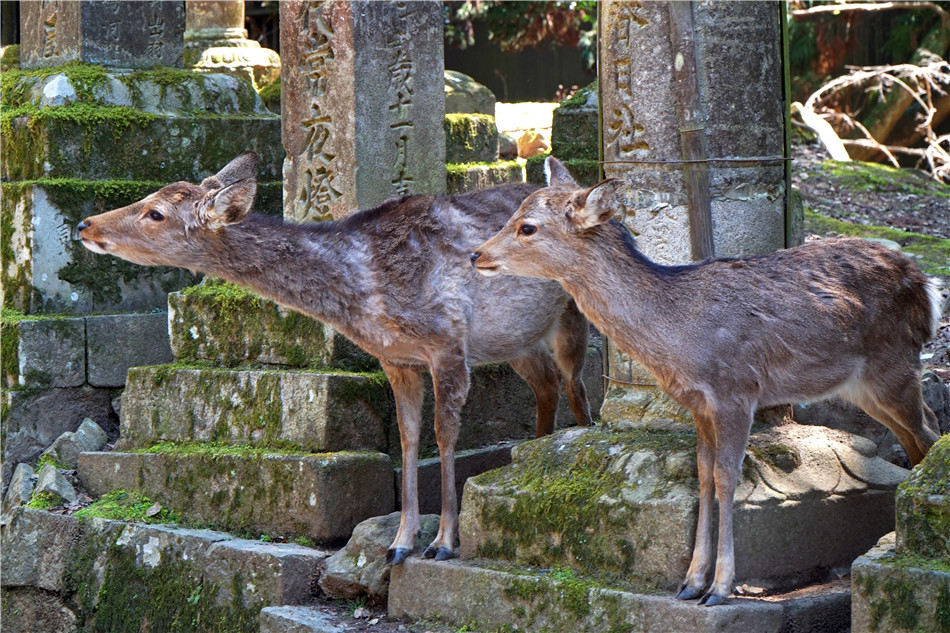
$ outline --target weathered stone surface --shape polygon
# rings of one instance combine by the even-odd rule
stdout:
[[[394,415],[390,388],[382,377],[353,374],[288,371],[202,369],[179,369],[174,366],[131,368],[123,398],[119,450],[148,446],[157,441],[213,441],[241,445],[249,443],[261,446],[296,446],[307,452],[368,449],[386,451],[390,445],[389,428]]]
[[[77,387],[86,382],[85,325],[82,318],[47,318],[43,319],[26,319],[5,327],[4,337],[17,336],[20,344],[4,348],[16,348],[15,365],[17,369],[14,384],[33,387]]]
[[[929,451],[922,462],[912,470],[910,475],[898,488],[896,496],[897,527],[896,531],[897,551],[901,554],[908,554],[926,558],[950,561],[950,435],[944,435]]]
[[[53,593],[31,588],[5,588],[0,591],[4,616],[4,633],[35,633],[39,631],[46,633],[72,633],[77,630],[77,617],[62,598]]]
[[[3,588],[27,594],[39,590],[52,593],[74,607],[78,616],[87,622],[110,623],[118,630],[130,630],[147,620],[155,629],[172,630],[183,622],[201,622],[210,630],[258,633],[258,614],[263,605],[307,602],[313,598],[314,580],[324,566],[324,552],[294,545],[280,545],[241,540],[222,533],[158,525],[129,524],[98,519],[84,520],[19,508],[3,531]],[[4,629],[18,622],[17,613],[8,611],[4,602]]]
[[[895,551],[895,537],[893,533],[882,537],[875,547],[854,561],[852,568],[852,633],[873,633],[883,631],[947,631],[950,602],[950,573],[947,569],[946,558],[936,560],[939,564],[932,567],[926,567],[926,559],[903,559]]]
[[[118,488],[139,490],[185,517],[220,529],[306,537],[322,544],[348,538],[353,527],[366,518],[392,512],[394,505],[391,462],[386,455],[367,452],[343,452],[306,455],[256,454],[231,454],[197,450],[183,453],[82,453],[77,471],[83,484],[95,497]]]
[[[365,594],[373,602],[384,602],[388,593],[391,567],[386,561],[387,552],[399,528],[401,513],[395,512],[388,515],[367,519],[356,526],[345,548],[328,557],[326,569],[319,582],[321,588],[330,597],[336,599],[352,599]],[[422,528],[415,538],[414,548],[420,552],[435,538],[439,524],[439,515],[428,514],[421,517]]]
[[[358,209],[374,207],[390,197],[407,193],[444,193],[444,72],[441,3],[431,1],[402,3],[332,1],[319,3],[296,1],[280,3],[281,53],[283,65],[300,71],[284,74],[282,92],[282,136],[288,159],[284,166],[286,217],[296,221],[344,217]]]
[[[552,113],[551,154],[562,161],[572,159],[598,160],[600,143],[599,110],[596,81],[578,92],[568,100],[563,102]],[[596,183],[579,183],[589,186]]]
[[[210,282],[207,278],[202,284],[168,296],[171,347],[178,360],[207,360],[217,365],[230,366],[246,363],[260,363],[302,368],[307,367],[332,367],[354,371],[374,371],[379,369],[378,361],[327,325],[235,286],[221,282]]]
[[[517,161],[500,161],[486,165],[447,165],[447,192],[451,194],[463,193],[498,185],[510,183],[519,183],[525,181],[525,167]]]
[[[393,569],[389,601],[389,617],[417,619],[437,617],[457,625],[477,623],[477,627],[486,629],[515,625],[521,630],[543,630],[561,633],[591,633],[609,630],[621,630],[639,633],[700,633],[746,631],[769,633],[783,631],[783,605],[779,603],[745,599],[732,599],[729,604],[707,609],[672,597],[631,593],[573,577],[557,577],[551,573],[542,574],[518,568],[507,571],[483,568],[461,561],[431,561],[410,557],[404,564]]]
[[[547,438],[522,444],[513,451],[513,465],[468,480],[460,524],[461,552],[464,558],[491,557],[539,567],[561,566],[599,577],[620,577],[644,589],[673,590],[683,578],[691,553],[695,529],[698,484],[695,472],[694,435],[682,432],[635,429],[619,432],[602,429],[570,429]],[[847,564],[891,527],[896,467],[866,454],[859,438],[824,429],[788,425],[753,434],[736,495],[735,512],[736,581],[777,588],[820,577],[824,570]],[[849,464],[843,464],[838,454],[848,452]]]
[[[318,608],[299,606],[280,606],[278,607],[266,607],[260,611],[260,633],[342,633],[346,630],[336,623],[328,616],[322,613]]]
[[[99,387],[120,387],[125,385],[128,367],[171,363],[174,359],[169,342],[168,315],[162,312],[157,313],[92,316],[86,317],[87,377],[89,384]]]
[[[19,463],[15,468],[9,485],[6,490],[3,501],[2,512],[6,516],[13,508],[27,504],[31,499],[34,487],[34,482],[36,475],[35,470],[25,463]]]
[[[445,126],[446,163],[494,162],[498,160],[498,134],[493,115],[461,114],[447,114],[445,120]]]
[[[145,68],[156,66],[182,66],[184,19],[184,7],[181,3],[157,2],[142,3],[122,2],[103,2],[84,0],[78,2],[26,3],[21,9],[21,64],[23,68],[34,68],[60,65],[70,61],[81,61],[110,67]]]
[[[112,424],[107,424],[112,415],[109,390],[85,387],[54,389],[39,391],[11,390],[3,392],[3,481],[8,482],[15,464],[34,460],[63,433],[76,430],[86,417],[101,421],[108,432],[115,433],[118,429]]]
[[[511,442],[497,445],[457,452],[455,460],[456,489],[457,499],[461,500],[465,482],[471,477],[476,476],[493,469],[508,465],[511,461]],[[420,459],[418,469],[418,497],[420,514],[437,514],[441,513],[441,461],[439,457]],[[401,499],[402,479],[402,468],[396,468],[396,497]]]
[[[460,72],[446,69],[444,75],[445,105],[445,114],[456,113],[483,114],[495,117],[495,107],[496,99],[494,94],[484,85],[477,82],[471,77]]]
[[[67,504],[75,502],[78,497],[74,488],[57,468],[47,463],[40,470],[34,494],[37,496],[46,494],[57,500],[57,505],[62,504]]]
[[[58,463],[69,469],[76,469],[80,452],[97,451],[103,447],[107,441],[108,437],[105,431],[91,419],[85,418],[76,432],[66,432],[59,436],[50,447],[42,454],[51,456]]]

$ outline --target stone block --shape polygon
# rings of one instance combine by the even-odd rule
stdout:
[[[462,558],[490,557],[538,567],[565,567],[590,576],[619,579],[641,590],[674,590],[682,580],[692,552],[698,503],[692,432],[635,430],[617,431],[599,428],[568,430],[517,446],[510,466],[470,479],[466,485],[460,523]],[[829,569],[848,564],[893,525],[893,489],[906,471],[873,456],[873,446],[852,435],[790,424],[752,435],[735,501],[735,549],[737,582],[777,589],[819,579]]]
[[[55,505],[64,505],[76,502],[77,496],[75,489],[57,468],[47,463],[40,469],[38,478],[34,492],[34,496],[48,495]]]
[[[570,159],[599,160],[600,130],[597,85],[595,81],[558,106],[552,113],[551,154],[563,162]]]
[[[386,561],[387,552],[395,537],[400,525],[401,513],[395,512],[388,515],[370,518],[357,525],[345,547],[328,558],[326,570],[318,582],[328,598],[350,600],[365,595],[371,601],[377,603],[384,602],[388,594],[391,567]],[[420,517],[422,527],[414,539],[414,549],[421,552],[435,537],[439,528],[439,514],[425,514]]]
[[[57,463],[68,469],[76,469],[80,452],[97,451],[104,446],[108,438],[106,432],[91,419],[86,418],[75,432],[67,432],[58,437],[54,442],[43,454],[51,456]]]
[[[294,537],[302,536],[321,543],[330,543],[347,538],[355,525],[366,518],[392,512],[394,505],[391,462],[386,455],[367,452],[344,452],[300,455],[237,450],[233,452],[191,445],[180,450],[160,453],[82,453],[78,468],[80,480],[93,495],[100,496],[114,489],[137,489],[188,519],[229,531]]]
[[[389,198],[408,193],[441,193],[445,192],[444,80],[442,4],[433,1],[398,3],[332,1],[318,4],[297,0],[280,3],[281,53],[283,67],[300,69],[282,77],[282,135],[288,158],[284,166],[286,218],[296,221],[345,217],[358,209],[373,208]]]
[[[4,350],[13,350],[13,357],[4,361],[6,387],[21,386],[50,388],[63,387],[78,387],[86,382],[85,324],[81,318],[27,318],[13,322],[4,322]]]
[[[202,284],[169,295],[169,328],[173,355],[180,360],[202,360],[226,367],[249,363],[259,363],[301,368],[331,367],[353,371],[375,371],[379,369],[379,362],[329,326],[300,313],[282,307],[236,285],[206,279]]]
[[[168,314],[160,312],[155,313],[91,316],[86,317],[87,367],[89,385],[100,387],[120,387],[125,385],[128,367],[165,364],[173,361],[168,332]]]
[[[451,194],[458,194],[504,184],[525,182],[525,168],[520,162],[513,161],[500,161],[486,165],[452,164],[447,165],[447,192]]]
[[[445,92],[445,108],[446,114],[453,113],[464,113],[489,115],[494,117],[496,99],[494,94],[485,86],[477,82],[469,76],[457,71],[446,70],[444,74],[445,80],[444,88]]]
[[[0,590],[1,607],[4,614],[4,633],[33,633],[40,631],[47,633],[72,633],[77,630],[77,617],[62,598],[55,594],[31,588],[10,588]]]
[[[9,485],[6,489],[3,501],[2,512],[5,516],[16,507],[26,505],[31,499],[34,488],[36,473],[27,463],[19,463],[15,468]]]
[[[24,628],[21,620],[38,604],[28,592],[57,593],[75,612],[80,620],[119,630],[130,630],[147,621],[155,630],[175,630],[183,623],[200,622],[207,630],[258,633],[258,614],[265,605],[305,602],[314,598],[312,581],[321,571],[326,553],[296,545],[263,543],[236,539],[224,533],[162,525],[148,525],[98,519],[85,520],[19,508],[3,531],[3,588],[25,594],[23,613],[4,611],[4,629],[47,630],[42,628]]]
[[[947,631],[950,604],[950,572],[947,568],[946,558],[929,560],[918,557],[903,557],[895,551],[895,534],[889,534],[881,539],[874,548],[854,561],[852,568],[852,610],[851,633],[874,633],[882,631]]]
[[[950,435],[944,435],[928,452],[923,461],[914,468],[908,478],[898,486],[896,497],[897,527],[896,531],[897,549],[900,554],[950,561]]]
[[[260,633],[344,633],[345,629],[334,621],[331,617],[325,614],[318,607],[294,606],[277,606],[263,608],[260,613]]]
[[[463,163],[482,162],[491,163],[498,160],[498,134],[493,115],[463,114],[446,114],[444,126],[446,151],[446,163]]]
[[[100,421],[108,433],[118,434],[116,426],[110,423],[113,415],[111,407],[109,390],[84,387],[41,390],[9,390],[3,392],[2,427],[4,435],[3,452],[3,482],[9,482],[13,467],[18,463],[30,461],[36,458],[63,433],[77,430],[85,417]]]
[[[113,67],[136,68],[149,68],[155,66],[182,66],[183,40],[185,25],[184,5],[177,3],[153,2],[146,4],[126,2],[103,2],[84,0],[79,2],[27,3],[21,9],[21,64],[23,68],[36,68],[60,65],[70,61],[79,61]]]
[[[466,624],[487,630],[505,626],[515,626],[520,630],[541,630],[559,633],[588,633],[623,630],[635,633],[701,633],[747,631],[770,633],[784,631],[783,604],[776,602],[733,598],[728,604],[712,608],[697,607],[693,602],[678,600],[671,596],[639,594],[562,573],[541,572],[515,567],[508,569],[497,564],[491,569],[462,561],[430,561],[411,557],[402,565],[393,568],[388,606],[390,617],[411,619],[436,618],[459,626]]]
[[[292,446],[308,452],[363,449],[386,451],[390,445],[389,431],[394,417],[391,390],[382,375],[293,371],[202,369],[183,369],[173,365],[130,369],[123,399],[119,449],[140,448],[164,441],[182,442],[209,441],[229,444],[280,447]]]
[[[595,159],[579,159],[575,158],[561,161],[567,169],[576,182],[583,186],[593,186],[602,180],[600,163]],[[546,177],[544,171],[544,161],[549,154],[543,154],[530,159],[525,163],[526,181],[543,186],[546,185]]]

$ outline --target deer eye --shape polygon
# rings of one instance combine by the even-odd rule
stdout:
[[[527,223],[521,225],[518,230],[519,235],[529,236],[537,232],[538,227],[534,225],[528,224]]]
[[[152,220],[158,222],[163,221],[165,217],[162,213],[155,209],[153,209],[148,212],[148,217]]]

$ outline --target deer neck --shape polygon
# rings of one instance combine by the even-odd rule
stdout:
[[[366,249],[357,241],[357,237],[334,230],[333,223],[300,225],[252,214],[242,223],[225,228],[203,249],[204,261],[199,270],[247,287],[264,297],[323,321],[343,331],[348,330],[344,325],[367,311],[367,303],[372,293],[367,292],[369,272],[365,258]]]

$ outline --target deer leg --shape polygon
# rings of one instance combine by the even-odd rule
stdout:
[[[732,592],[735,572],[733,529],[733,503],[738,480],[751,426],[754,407],[750,407],[747,411],[717,416],[715,428],[716,434],[716,454],[714,472],[716,491],[719,501],[719,528],[716,570],[712,585],[699,603],[709,606],[723,604]]]
[[[558,398],[559,377],[557,368],[551,356],[547,351],[543,343],[539,343],[528,351],[528,355],[508,361],[513,369],[526,381],[533,391],[536,399],[537,408],[536,425],[536,438],[551,434],[554,430]]]
[[[424,389],[419,370],[385,365],[383,367],[395,395],[397,419],[400,435],[403,465],[403,477],[401,495],[401,511],[400,526],[396,536],[387,553],[386,559],[389,564],[395,565],[402,564],[412,551],[414,539],[420,530],[417,477],[418,473],[418,449],[421,426],[421,413]]]
[[[694,419],[697,430],[697,459],[700,488],[699,510],[692,558],[684,582],[676,597],[680,599],[692,599],[700,597],[706,588],[708,574],[712,566],[713,511],[715,502],[714,466],[715,462],[715,439],[711,421],[694,413]]]
[[[458,506],[455,482],[455,449],[461,421],[460,416],[469,388],[469,375],[463,350],[455,350],[441,358],[431,366],[435,399],[435,432],[441,460],[442,504],[439,531],[435,539],[424,552],[424,557],[443,560],[457,556],[455,545],[458,534]]]
[[[588,426],[593,424],[585,387],[583,381],[583,369],[587,356],[588,332],[590,327],[572,299],[561,314],[559,325],[552,342],[555,361],[565,380],[565,394],[576,421],[579,426]]]

